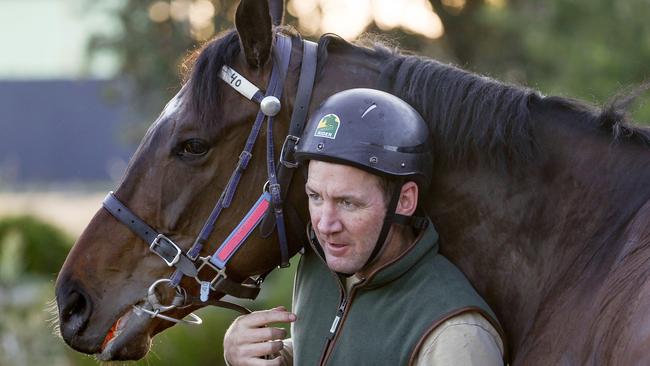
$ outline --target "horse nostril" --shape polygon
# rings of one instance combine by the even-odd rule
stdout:
[[[64,317],[70,317],[78,313],[84,309],[86,304],[86,300],[77,292],[72,292],[69,296],[68,302],[69,301],[68,305],[65,309]]]
[[[76,335],[83,331],[89,319],[92,312],[92,304],[87,294],[79,288],[71,289],[63,299],[60,299],[60,315],[62,335],[66,338]]]

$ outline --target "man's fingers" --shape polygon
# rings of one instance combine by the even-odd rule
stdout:
[[[276,309],[257,311],[247,315],[239,317],[237,320],[240,324],[242,326],[250,328],[256,328],[265,326],[272,323],[282,323],[293,322],[296,318],[295,314],[276,308]]]
[[[280,356],[278,356],[274,358],[269,360],[264,360],[267,362],[263,365],[266,366],[281,366],[283,361],[282,357]]]
[[[284,346],[283,342],[278,340],[279,341],[272,341],[243,345],[241,348],[241,355],[247,358],[252,357],[263,357],[268,355],[272,355],[281,351]]]
[[[281,357],[275,357],[275,358],[267,360],[268,359],[258,358],[253,358],[248,360],[244,363],[241,365],[248,366],[281,366],[283,361]]]
[[[266,360],[258,357],[273,355],[282,350],[284,346],[281,340],[286,337],[286,332],[284,329],[267,326],[273,323],[288,323],[296,320],[295,314],[289,312],[283,307],[277,307],[269,310],[259,311],[238,317],[231,325],[226,332],[224,339],[224,355],[228,363],[232,365],[264,365],[269,366],[280,365],[282,360],[278,358],[271,360]]]
[[[246,333],[241,335],[240,343],[255,343],[276,340],[280,340],[286,338],[286,330],[281,328],[269,327],[262,328],[257,328],[249,329]]]

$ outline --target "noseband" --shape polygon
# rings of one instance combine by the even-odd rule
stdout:
[[[317,43],[304,40],[300,77],[289,129],[276,167],[273,139],[273,120],[281,108],[280,100],[291,56],[292,42],[290,37],[277,33],[274,51],[274,61],[270,78],[265,93],[229,66],[223,65],[220,75],[221,79],[249,100],[261,105],[235,169],[226,186],[192,246],[186,253],[168,237],[154,229],[130,210],[110,192],[103,201],[103,207],[149,245],[150,251],[161,257],[167,266],[176,268],[170,279],[159,279],[150,286],[144,306],[134,305],[136,313],[145,313],[168,321],[201,324],[201,319],[193,313],[189,315],[192,319],[179,319],[161,314],[164,312],[196,305],[211,305],[223,307],[246,313],[251,312],[243,307],[214,298],[213,293],[227,294],[239,298],[255,299],[259,293],[261,284],[268,273],[248,278],[241,283],[231,280],[226,273],[226,266],[254,229],[260,225],[263,232],[275,228],[278,234],[282,267],[289,267],[289,252],[284,218],[283,203],[296,166],[292,160],[291,155],[304,127],[312,92],[316,70],[317,52]],[[253,147],[266,118],[267,124],[267,165],[268,179],[262,190],[262,194],[237,226],[212,255],[200,257],[200,253],[209,238],[222,211],[230,206],[241,177],[251,158]],[[164,305],[158,300],[155,289],[162,282],[175,289],[175,296],[170,305]],[[194,278],[200,285],[200,297],[190,297],[179,284],[184,276]],[[210,272],[208,277],[202,276],[203,272]]]

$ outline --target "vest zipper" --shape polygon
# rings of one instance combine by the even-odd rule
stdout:
[[[340,322],[341,319],[345,310],[347,299],[348,298],[344,297],[339,307],[330,329],[329,340],[331,341],[334,337],[338,329]]]
[[[334,344],[339,333],[341,323],[345,320],[348,308],[347,309],[348,300],[352,298],[357,286],[361,285],[366,279],[366,277],[351,287],[348,295],[340,278],[334,274],[330,269],[329,273],[333,275],[338,283],[341,294],[340,304],[335,317],[330,328],[325,347],[322,355],[320,359],[319,365],[325,365],[325,364],[331,353]],[[313,241],[309,239],[309,243],[314,251],[318,256],[326,267],[327,263],[322,254],[317,248],[317,244]]]
[[[327,360],[330,356],[335,343],[339,334],[339,330],[341,329],[341,325],[344,321],[347,314],[348,309],[347,305],[355,292],[355,285],[347,296],[344,295],[342,299],[338,309],[336,315],[330,328],[330,332],[328,336],[328,340],[321,358],[319,365],[325,365]]]

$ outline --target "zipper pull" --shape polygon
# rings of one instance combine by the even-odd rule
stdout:
[[[337,313],[331,326],[330,329],[329,339],[332,339],[336,333],[345,309],[347,299],[344,298],[337,311]]]

